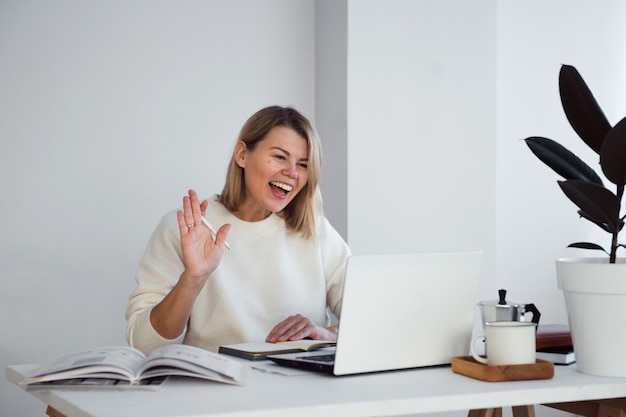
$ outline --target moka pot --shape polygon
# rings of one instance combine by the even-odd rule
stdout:
[[[526,321],[525,316],[527,312],[532,313],[532,322],[538,325],[540,317],[540,313],[533,303],[524,304],[520,303],[512,302],[506,300],[506,289],[501,289],[498,291],[499,295],[499,300],[483,301],[478,303],[480,308],[483,327],[487,322],[508,321]]]

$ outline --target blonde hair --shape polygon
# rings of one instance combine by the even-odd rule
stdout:
[[[291,231],[300,233],[307,238],[316,236],[317,228],[316,222],[317,218],[322,212],[321,194],[318,186],[319,182],[322,156],[321,147],[317,133],[309,120],[296,110],[290,107],[270,106],[258,111],[248,119],[241,129],[238,140],[244,142],[251,152],[259,144],[273,128],[278,126],[290,128],[308,142],[308,180],[305,186],[283,210],[277,214],[283,218]],[[239,210],[244,201],[246,191],[243,170],[237,163],[235,152],[233,152],[222,193],[218,197],[218,201],[224,205],[229,211],[234,212]]]

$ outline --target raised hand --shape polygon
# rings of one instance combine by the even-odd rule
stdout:
[[[183,198],[183,210],[176,212],[179,226],[185,271],[180,279],[189,279],[200,285],[204,285],[209,276],[218,266],[223,254],[226,236],[231,226],[226,224],[219,228],[215,237],[211,231],[202,221],[208,202],[206,201],[199,202],[196,190],[189,190],[188,195]]]

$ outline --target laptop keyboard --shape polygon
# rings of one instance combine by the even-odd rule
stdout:
[[[296,358],[296,359],[300,359],[311,360],[319,362],[325,362],[330,363],[334,361],[335,359],[335,355],[334,353],[332,354],[325,354],[309,356],[301,356]]]

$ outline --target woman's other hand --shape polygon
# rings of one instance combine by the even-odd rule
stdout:
[[[325,328],[314,323],[314,322],[300,314],[296,314],[287,318],[276,325],[267,336],[266,341],[272,343],[279,342],[300,340],[305,338],[317,340],[336,340],[337,336],[337,326],[333,326]]]

